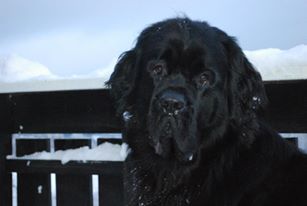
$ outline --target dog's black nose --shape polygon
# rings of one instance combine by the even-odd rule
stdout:
[[[162,109],[164,113],[166,113],[170,115],[175,115],[184,110],[186,106],[186,102],[185,98],[183,94],[176,91],[170,90],[166,90],[160,95],[159,102]]]

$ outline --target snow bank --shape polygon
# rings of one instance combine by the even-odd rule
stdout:
[[[253,51],[245,51],[246,55],[251,62],[258,70],[261,74],[264,80],[268,80],[303,79],[307,79],[307,45],[300,45],[295,47],[288,50],[273,49],[273,48],[269,49],[265,49]]]
[[[11,55],[1,56],[0,54],[0,93],[22,92],[47,91],[54,91],[88,89],[96,89],[105,88],[105,83],[113,71],[115,65],[117,61],[117,58],[114,58],[105,68],[101,68],[93,71],[86,75],[72,75],[68,77],[62,77],[54,75],[49,69],[41,64],[24,58],[17,55]]]
[[[72,160],[85,162],[88,161],[124,161],[126,157],[130,150],[125,143],[121,145],[114,144],[108,143],[103,143],[92,149],[87,146],[81,147],[76,149],[60,150],[52,153],[44,151],[42,152],[38,152],[20,157],[16,157],[11,155],[6,158],[11,159],[34,160],[60,160],[64,164]]]
[[[107,81],[112,72],[117,61],[117,58],[113,58],[108,65],[104,68],[97,69],[85,75],[79,75],[73,74],[68,77],[64,77],[58,76],[54,74],[45,66],[39,63],[25,58],[18,55],[13,54],[11,55],[0,55],[0,82],[11,83],[15,83],[27,81],[41,81],[46,80],[51,81],[55,80],[56,81],[61,81],[92,79],[98,78],[103,79]]]
[[[7,82],[12,82],[28,80],[35,79],[54,79],[57,77],[51,73],[48,68],[41,64],[37,62],[31,61],[20,56],[16,55],[2,55],[4,56],[0,56],[0,81]]]

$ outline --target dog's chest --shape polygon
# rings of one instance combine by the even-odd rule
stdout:
[[[170,178],[163,178],[155,181],[153,176],[146,176],[150,178],[149,179],[142,175],[143,178],[133,178],[134,180],[132,184],[130,184],[134,187],[130,189],[134,190],[134,191],[129,198],[131,200],[128,202],[135,202],[130,205],[147,206],[199,206],[199,198],[201,191],[201,185],[194,185],[193,187],[184,185],[176,185],[174,181]]]

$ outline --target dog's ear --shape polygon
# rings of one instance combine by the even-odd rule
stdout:
[[[136,74],[136,54],[135,50],[131,50],[124,53],[120,56],[118,61],[112,74],[111,75],[110,79],[106,82],[106,85],[110,88],[110,92],[111,96],[115,101],[117,110],[117,114],[119,115],[121,114],[128,109],[129,109],[130,104],[129,103],[130,96],[135,84]]]
[[[228,86],[229,90],[228,95],[228,100],[230,113],[233,118],[241,121],[245,121],[241,118],[248,115],[247,119],[250,119],[250,117],[260,113],[260,111],[263,111],[267,101],[266,95],[261,76],[254,68],[245,56],[241,49],[235,41],[235,39],[227,36],[223,42],[228,60]]]

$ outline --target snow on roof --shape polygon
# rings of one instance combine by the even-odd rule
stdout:
[[[4,56],[0,56],[0,93],[34,91],[49,91],[64,90],[87,89],[96,89],[105,87],[104,83],[109,77],[113,70],[116,60],[113,59],[107,68],[96,70],[87,75],[80,76],[74,75],[68,78],[60,77],[51,73],[49,69],[40,63],[31,61],[17,55],[6,55]],[[271,48],[252,51],[245,51],[246,56],[262,75],[263,80],[278,80],[301,79],[307,79],[307,45],[299,45],[288,50],[283,50]]]
[[[264,80],[279,80],[302,79],[307,79],[307,45],[299,45],[288,50],[273,49],[273,48],[269,49],[265,49],[253,51],[245,51],[245,54],[250,61],[261,74]]]
[[[57,77],[51,73],[49,69],[45,66],[37,62],[29,60],[15,54],[10,54],[12,55],[4,55],[0,56],[0,81],[5,82],[15,82],[28,80],[35,79],[56,79]]]
[[[107,142],[102,144],[101,144],[96,147],[92,148],[92,149],[87,146],[81,147],[76,149],[60,150],[53,152],[45,152],[47,151],[38,152],[20,157],[16,157],[11,155],[7,156],[7,159],[11,159],[34,160],[61,160],[62,164],[66,164],[67,162],[75,160],[76,161],[80,161],[84,162],[89,161],[124,161],[127,155],[130,151],[126,143],[121,144],[123,145],[113,144]]]

